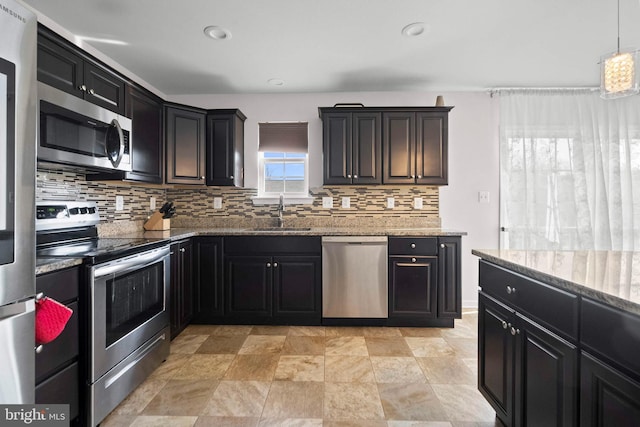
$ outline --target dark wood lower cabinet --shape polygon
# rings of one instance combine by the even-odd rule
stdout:
[[[405,319],[434,319],[437,314],[437,272],[438,258],[434,256],[429,257],[390,256],[389,261],[389,317],[390,321]]]
[[[273,317],[275,322],[316,324],[320,324],[321,308],[321,256],[279,256],[273,258]]]
[[[171,265],[170,302],[170,321],[171,339],[175,338],[189,323],[193,316],[193,277],[192,273],[193,253],[193,245],[191,239],[171,244],[171,253],[170,257]]]
[[[229,256],[225,258],[226,294],[226,314],[228,318],[235,318],[239,320],[260,323],[266,322],[271,318],[272,274],[271,256]]]
[[[640,425],[640,383],[604,363],[588,353],[583,351],[581,355],[580,422],[580,427],[631,427]]]
[[[200,237],[195,239],[194,258],[194,291],[195,295],[194,314],[193,323],[210,323],[220,321],[224,313],[223,266],[223,239],[220,237]]]
[[[577,426],[578,351],[577,347],[531,321],[514,310],[481,292],[479,308],[479,333],[478,337],[479,353],[479,389],[496,411],[497,415],[506,426]]]

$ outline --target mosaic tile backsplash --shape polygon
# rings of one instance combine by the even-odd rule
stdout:
[[[254,206],[252,200],[257,194],[257,190],[226,187],[180,188],[133,184],[121,182],[99,182],[87,181],[84,174],[66,171],[38,169],[36,196],[37,200],[91,200],[97,202],[103,216],[102,234],[115,234],[140,230],[149,213],[150,197],[155,197],[157,209],[166,201],[173,201],[178,213],[172,220],[172,227],[205,227],[264,226],[275,225],[278,215],[276,205]],[[285,206],[284,219],[287,226],[327,226],[331,227],[354,226],[440,227],[438,187],[416,186],[326,186],[311,190],[313,204]],[[124,197],[124,210],[115,211],[116,194]],[[322,208],[322,197],[333,197],[333,209]],[[214,197],[222,197],[222,209],[214,209],[213,203]],[[423,209],[414,209],[414,198],[422,197]],[[347,209],[341,207],[342,197],[349,197],[351,207]],[[396,206],[392,209],[387,208],[387,197],[393,197]]]

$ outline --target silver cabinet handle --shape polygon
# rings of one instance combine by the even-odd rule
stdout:
[[[353,175],[353,178],[356,179],[358,178],[358,175]]]
[[[417,261],[416,258],[411,258],[411,261],[414,263]]]
[[[35,352],[35,353],[40,354],[43,350],[44,346],[42,345],[38,345],[38,346],[34,348]]]
[[[232,175],[231,174],[230,179],[234,179],[234,176]]]
[[[86,85],[82,84],[84,85],[80,85],[78,88],[80,91],[85,92],[87,91],[87,89]]]
[[[415,175],[411,175],[411,178],[415,178]]]
[[[40,301],[41,300],[46,297],[45,296],[44,293],[40,292],[42,293],[37,293],[35,297],[36,302]]]
[[[351,174],[349,174],[348,173],[347,178],[352,178]]]
[[[516,293],[516,289],[515,287],[507,286],[506,288],[507,294],[514,294]]]
[[[271,263],[267,263],[266,266],[267,268],[271,268]]]
[[[92,95],[95,95],[95,90],[93,89],[89,89],[89,93]]]
[[[416,247],[416,244],[415,243],[411,243],[410,247],[413,249],[417,248]]]
[[[274,262],[273,265],[274,268],[277,268],[278,267],[278,263],[276,262]]]
[[[418,180],[419,179],[423,177],[420,175],[417,176]]]
[[[506,330],[508,327],[508,326],[507,322],[503,320],[502,323],[502,328]]]
[[[184,253],[186,249],[184,248],[180,248],[180,252],[183,253]]]
[[[444,249],[445,248],[445,244],[440,244],[440,247]]]
[[[200,179],[203,180],[205,179],[205,176],[201,176]]]
[[[511,335],[515,336],[516,334],[520,334],[520,330],[516,328],[512,327],[511,327],[510,331]]]

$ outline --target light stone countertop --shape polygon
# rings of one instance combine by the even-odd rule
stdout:
[[[35,272],[36,276],[39,275],[72,267],[82,264],[83,260],[80,258],[36,258],[36,267]]]
[[[632,313],[640,315],[640,252],[608,251],[538,251],[516,250],[497,250],[473,249],[473,254],[487,261],[547,284],[587,297]]]

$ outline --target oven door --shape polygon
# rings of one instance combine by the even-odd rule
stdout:
[[[168,301],[168,293],[170,276],[169,247],[167,246],[90,267],[91,287],[90,291],[91,331],[90,337],[92,353],[90,379],[92,384],[169,324]]]

